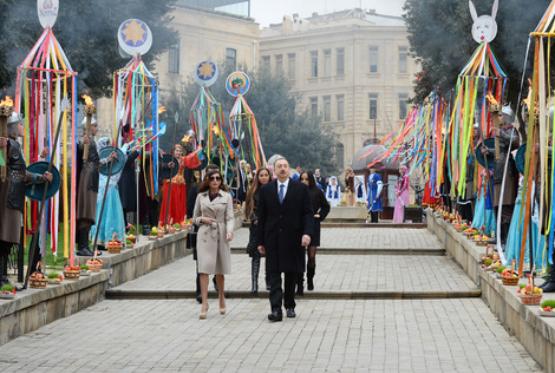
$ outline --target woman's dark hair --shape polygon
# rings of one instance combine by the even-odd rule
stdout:
[[[308,184],[309,189],[316,187],[316,183],[315,178],[313,172],[309,171],[304,171],[300,174],[299,178],[299,182],[302,178],[302,176],[306,174],[308,178]]]
[[[271,175],[272,175],[269,169],[265,167],[261,167],[256,171],[256,175],[251,186],[247,192],[245,203],[245,218],[249,219],[254,209],[254,197],[257,191],[260,189],[261,185],[259,181],[259,176],[262,171],[266,171],[268,174],[271,181]]]
[[[223,178],[219,170],[210,170],[212,171],[208,171],[200,187],[199,192],[200,194],[209,190],[210,178],[214,175],[219,175],[220,177],[220,190],[226,191],[228,190],[227,186],[223,183]]]

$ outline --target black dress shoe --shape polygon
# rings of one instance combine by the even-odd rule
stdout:
[[[283,318],[283,316],[281,312],[277,311],[272,311],[272,313],[268,314],[268,320],[272,322],[281,322]]]
[[[542,285],[542,287],[543,293],[551,293],[555,292],[555,281],[549,281]]]
[[[87,256],[92,257],[93,255],[93,253],[87,248],[80,248],[76,253],[77,256]]]
[[[294,308],[288,308],[286,311],[287,317],[290,318],[295,318],[296,316],[296,314]]]
[[[200,304],[202,303],[202,299],[201,295],[197,295],[196,297],[196,301]]]

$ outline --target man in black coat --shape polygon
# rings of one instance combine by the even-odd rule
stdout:
[[[310,245],[313,223],[313,215],[307,187],[302,183],[294,181],[289,178],[290,173],[289,164],[285,158],[279,158],[274,165],[274,169],[277,179],[264,186],[260,191],[259,204],[257,211],[259,218],[258,228],[256,232],[259,252],[266,257],[266,269],[269,275],[271,312],[268,316],[269,321],[282,321],[282,301],[287,313],[287,317],[295,317],[295,288],[298,275],[304,272],[305,264],[305,248]],[[281,273],[284,273],[284,290],[282,290]]]

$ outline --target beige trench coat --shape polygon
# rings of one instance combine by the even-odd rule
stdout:
[[[211,202],[207,192],[201,193],[197,196],[193,216],[193,222],[199,226],[197,237],[197,250],[198,272],[206,274],[229,274],[231,269],[231,256],[229,242],[225,239],[228,232],[232,233],[234,229],[234,215],[232,198],[230,194],[221,190],[218,196]],[[215,219],[216,223],[209,225],[200,223],[203,217]]]

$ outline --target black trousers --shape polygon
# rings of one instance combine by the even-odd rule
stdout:
[[[380,212],[376,211],[377,212],[371,211],[371,222],[374,223],[378,223],[379,221],[379,213]]]
[[[294,297],[295,297],[295,289],[298,277],[298,273],[284,273],[284,290],[282,290],[282,277],[280,272],[270,272],[268,274],[270,289],[269,297],[272,311],[276,311],[281,312],[282,308],[282,304],[287,309],[292,308],[294,309],[296,305]]]
[[[473,217],[472,202],[467,202],[469,203],[465,203],[457,204],[458,211],[462,219],[467,221],[468,222],[472,221]]]

